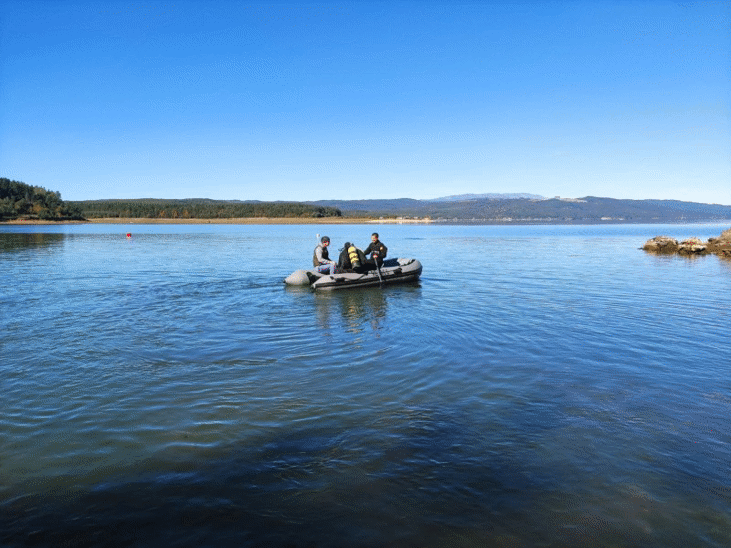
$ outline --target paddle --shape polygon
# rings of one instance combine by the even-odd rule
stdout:
[[[380,268],[378,262],[379,253],[375,251],[370,254],[374,261],[378,275],[381,286],[381,289],[383,286],[383,280],[381,275]]]

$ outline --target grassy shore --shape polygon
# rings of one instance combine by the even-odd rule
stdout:
[[[429,223],[431,220],[354,218],[348,217],[323,217],[321,218],[239,218],[217,219],[172,219],[162,218],[158,219],[140,218],[94,218],[87,221],[52,221],[30,220],[15,220],[2,222],[1,224],[24,225],[84,224],[334,224],[391,224],[414,223]]]

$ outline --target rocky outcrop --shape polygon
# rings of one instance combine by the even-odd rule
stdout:
[[[641,248],[648,252],[662,254],[701,255],[713,253],[725,257],[731,258],[731,228],[722,232],[719,238],[709,238],[707,242],[695,237],[685,239],[680,242],[667,236],[658,236],[649,240]]]
[[[720,238],[710,238],[708,242],[711,251],[725,257],[731,258],[731,229],[727,229],[721,233]]]
[[[643,248],[645,251],[659,253],[677,253],[679,245],[678,241],[667,236],[658,236],[649,240],[644,244]]]
[[[692,237],[684,240],[679,244],[678,253],[687,255],[703,253],[707,250],[707,245],[703,243],[700,239],[696,237]]]

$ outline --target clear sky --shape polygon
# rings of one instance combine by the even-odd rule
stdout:
[[[56,190],[67,200],[146,197],[281,200],[428,198],[467,193],[518,192],[567,197],[598,196],[633,199],[660,198],[731,205],[731,2],[678,1],[438,1],[340,2],[126,1],[6,0],[0,4],[0,176]]]

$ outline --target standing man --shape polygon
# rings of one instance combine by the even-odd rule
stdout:
[[[324,273],[326,272],[331,275],[335,273],[336,263],[329,259],[329,254],[327,249],[330,243],[330,238],[326,236],[323,236],[314,251],[313,258],[313,265],[316,271]]]
[[[370,261],[371,262],[379,267],[383,265],[383,261],[387,254],[387,248],[379,239],[379,234],[374,232],[371,237],[371,242],[364,251],[365,255],[371,254]]]

